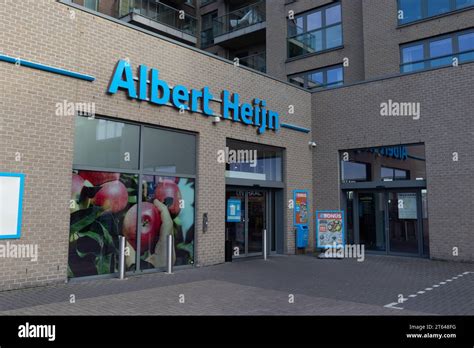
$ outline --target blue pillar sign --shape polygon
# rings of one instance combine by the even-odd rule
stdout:
[[[237,199],[228,199],[227,204],[227,222],[241,222],[241,200]]]

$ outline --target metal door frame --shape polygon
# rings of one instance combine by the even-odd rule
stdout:
[[[344,192],[350,191],[354,192],[353,201],[353,219],[354,241],[355,244],[360,244],[359,207],[359,194],[364,193],[373,193],[375,194],[382,193],[384,209],[384,225],[385,247],[385,251],[371,250],[366,250],[367,253],[396,256],[425,257],[423,254],[423,217],[421,195],[421,191],[426,188],[393,188],[389,189],[373,189],[351,190],[344,190]],[[390,244],[390,230],[388,206],[389,193],[406,193],[416,193],[417,195],[416,202],[417,200],[417,223],[418,253],[408,253],[391,251]],[[345,195],[343,195],[344,199],[344,205],[347,210],[347,199]]]

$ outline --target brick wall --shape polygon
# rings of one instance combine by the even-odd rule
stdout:
[[[210,120],[199,114],[181,114],[171,107],[158,107],[128,99],[122,92],[112,96],[105,94],[118,59],[129,58],[134,69],[140,64],[160,69],[160,77],[172,85],[181,84],[191,88],[209,87],[216,98],[223,89],[239,93],[243,101],[249,101],[255,97],[265,99],[269,108],[280,113],[281,121],[311,128],[311,97],[309,93],[190,49],[114,22],[53,1],[10,2],[8,8],[0,7],[0,46],[3,54],[92,75],[98,79],[92,83],[0,62],[1,129],[0,171],[26,173],[26,180],[22,237],[20,243],[39,243],[39,261],[35,263],[26,260],[6,259],[0,263],[0,289],[9,289],[66,280],[66,273],[69,227],[69,207],[73,146],[74,118],[55,116],[55,104],[66,100],[70,102],[95,102],[97,114],[191,131],[198,133],[198,172],[196,198],[196,242],[197,261],[200,266],[224,262],[225,166],[217,164],[217,150],[224,148],[228,137],[286,148],[286,198],[292,197],[292,189],[312,189],[310,135],[283,129],[277,134],[269,131],[258,137],[255,128],[225,121],[215,126]],[[286,247],[289,253],[294,253],[294,236],[292,230],[292,211],[286,209]],[[202,234],[202,215],[209,212],[209,231]],[[295,105],[295,115],[288,115],[288,105]],[[15,161],[15,152],[23,154],[20,162]]]
[[[472,175],[474,168],[474,121],[471,96],[474,78],[474,64],[470,63],[456,68],[446,68],[330,90],[313,94],[313,135],[319,145],[313,155],[314,195],[317,209],[340,209],[339,162],[338,151],[355,148],[415,143],[425,143],[428,201],[430,257],[453,260],[474,260],[474,235],[472,229],[474,210],[472,202],[474,191],[474,179]],[[380,117],[380,104],[389,100],[401,102],[421,102],[421,116],[418,121],[408,117]],[[453,162],[453,152],[459,153],[459,161]],[[453,256],[453,247],[459,247],[459,256]]]

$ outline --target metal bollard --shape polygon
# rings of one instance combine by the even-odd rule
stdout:
[[[174,245],[173,236],[174,235],[170,234],[167,239],[167,274],[173,274],[173,249]]]
[[[123,236],[119,236],[119,268],[119,279],[124,281],[125,277],[125,252],[126,238]]]
[[[264,255],[264,260],[267,260],[267,231],[265,228],[263,231],[263,239],[264,249],[263,247]]]

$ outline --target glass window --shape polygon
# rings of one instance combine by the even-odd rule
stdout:
[[[353,181],[374,181],[395,180],[426,180],[426,171],[425,148],[424,144],[416,144],[414,145],[399,145],[357,149],[340,151],[342,167],[341,176],[341,180],[345,183]],[[366,170],[368,174],[364,174]]]
[[[369,169],[370,165],[366,163],[359,163],[348,161],[341,161],[342,174],[342,178],[343,182],[357,182],[370,181],[370,171]]]
[[[74,166],[86,166],[102,168],[131,169],[138,169],[139,163],[139,144],[140,128],[139,126],[113,121],[77,116],[75,119],[74,160]]]
[[[294,77],[289,77],[289,82],[296,85],[304,88],[305,87],[305,83],[304,78],[303,76],[296,76]]]
[[[69,278],[114,273],[118,271],[118,237],[122,235],[126,236],[129,243],[136,238],[136,207],[138,191],[138,175],[107,172],[85,171],[74,170],[72,174],[72,182],[70,208],[70,227],[68,273]],[[91,187],[86,182],[91,183],[95,187]],[[152,233],[159,233],[155,229]]]
[[[404,24],[444,14],[470,6],[474,6],[474,0],[399,0],[399,24]]]
[[[459,46],[459,52],[466,52],[459,55],[459,58],[460,62],[473,61],[474,59],[474,32],[463,35],[460,35],[459,38],[458,42]]]
[[[474,6],[474,0],[456,0],[456,4],[457,8],[461,8],[469,6]]]
[[[84,6],[89,9],[96,11],[98,10],[98,0],[84,0]]]
[[[289,58],[321,51],[341,46],[342,42],[341,5],[337,4],[297,16],[294,20],[288,22],[288,54]]]
[[[282,161],[283,151],[278,148],[256,144],[232,140],[228,139],[227,144],[228,149],[226,153],[218,153],[218,159],[226,162],[226,177],[254,180],[282,181]]]
[[[313,88],[322,87],[324,84],[324,76],[323,72],[316,72],[308,75],[308,88]]]
[[[307,31],[310,31],[321,28],[322,26],[322,17],[321,12],[317,12],[315,13],[309,14],[307,17]]]
[[[411,64],[405,64],[424,60],[424,49],[422,44],[419,45],[407,47],[402,49],[402,60],[403,58],[402,72],[409,72],[424,69],[425,65],[424,62],[422,62]]]
[[[174,244],[176,259],[174,266],[194,264],[195,202],[195,179],[144,175],[142,183],[142,232],[140,254],[140,269],[162,268],[166,267],[166,238],[162,238],[162,235],[174,234]],[[163,214],[159,212],[165,207],[172,219],[168,225],[163,224],[163,219],[159,218]],[[136,251],[136,243],[131,242],[132,246]],[[154,201],[159,200],[160,204]]]
[[[326,21],[325,25],[327,26],[341,22],[341,6],[339,5],[331,7],[327,9],[326,10]]]
[[[427,8],[427,16],[429,17],[434,16],[448,12],[452,10],[450,6],[450,0],[429,0],[427,3],[428,7]]]
[[[194,135],[159,129],[145,127],[143,133],[143,169],[147,171],[161,172],[173,174],[181,174],[194,175],[196,172],[196,140]]]
[[[401,72],[406,72],[417,71],[432,67],[448,66],[452,64],[454,58],[459,58],[459,62],[462,63],[474,60],[474,52],[469,52],[474,50],[474,32],[471,30],[454,33],[444,37],[435,39],[428,39],[415,44],[410,44],[406,46],[401,46]],[[422,62],[413,63],[420,60]]]
[[[423,18],[422,13],[422,5],[421,1],[411,0],[400,0],[399,3],[399,11],[402,11],[400,16],[399,17],[401,18],[399,22],[402,24],[422,19]]]
[[[343,83],[343,68],[341,67],[337,67],[339,68],[329,69],[327,71],[327,85],[329,86],[342,85]]]
[[[344,74],[342,65],[339,66],[324,68],[305,73],[300,74],[295,76],[289,77],[290,82],[309,89],[314,89],[321,88],[338,86],[343,85],[344,79]]]
[[[342,45],[342,27],[341,25],[337,25],[326,29],[326,49],[337,47]]]
[[[431,60],[431,67],[435,67],[440,66],[447,65],[451,64],[452,60],[452,56],[451,55],[453,51],[452,42],[452,38],[448,38],[444,39],[430,42],[429,48],[430,50],[430,57],[433,58],[447,56],[443,58]]]
[[[409,180],[409,173],[407,170],[397,169],[393,168],[381,167],[381,179],[384,180],[388,180],[386,179],[393,180]]]

